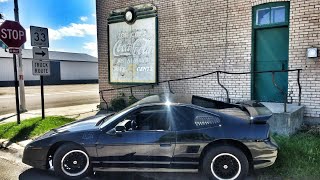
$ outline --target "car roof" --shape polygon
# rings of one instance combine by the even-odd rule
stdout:
[[[161,94],[159,95],[155,95],[149,96],[141,100],[134,104],[134,105],[138,105],[159,104],[169,104],[167,103],[174,104],[192,104],[192,95],[184,94]]]
[[[139,105],[143,106],[162,105],[187,105],[191,107],[195,107],[207,110],[213,111],[216,113],[225,115],[227,114],[236,117],[241,117],[247,119],[250,117],[258,117],[262,115],[270,115],[273,113],[269,109],[262,105],[261,103],[248,101],[238,104],[234,104],[215,100],[199,96],[186,94],[176,94],[168,93],[166,94],[152,95],[141,100],[130,106],[133,107]]]
[[[206,108],[210,108],[218,105],[218,106],[222,108],[229,107],[238,107],[238,105],[216,100],[203,97],[195,95],[187,94],[180,94],[166,93],[162,93],[164,94],[152,95],[147,97],[140,100],[131,106],[140,105],[152,105],[150,104],[157,105],[164,104],[168,105],[173,104],[181,104],[194,105]]]

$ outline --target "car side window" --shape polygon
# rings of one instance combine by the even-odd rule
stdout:
[[[199,110],[188,107],[177,107],[173,109],[173,113],[175,125],[177,130],[188,130],[206,128],[211,127],[220,123],[220,119],[219,117],[209,113]]]
[[[163,106],[154,106],[150,107],[143,107],[124,118],[131,121],[131,125],[129,129],[128,127],[128,130],[170,130],[170,119],[171,115],[169,110],[167,107]]]

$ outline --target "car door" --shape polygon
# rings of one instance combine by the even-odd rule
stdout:
[[[174,154],[171,166],[175,168],[192,169],[197,169],[199,166],[201,152],[206,145],[213,140],[212,138],[215,133],[220,133],[219,127],[220,119],[217,115],[191,107],[183,106],[178,106],[172,109],[174,119],[174,128],[176,131],[176,145]]]
[[[115,135],[110,134],[107,132],[102,133],[97,142],[97,153],[99,158],[99,162],[102,167],[115,167],[122,168],[120,167],[141,168],[166,168],[170,166],[175,146],[175,132],[171,130],[170,111],[164,106],[151,106],[139,108],[135,111],[119,119],[119,122],[130,121],[134,121],[135,125],[130,124],[124,132],[119,132]]]

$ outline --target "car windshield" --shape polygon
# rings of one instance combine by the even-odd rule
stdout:
[[[111,116],[107,117],[107,118],[100,126],[100,128],[104,128],[105,127],[116,120],[117,119],[130,111],[132,109],[131,107],[133,106],[130,106],[126,108],[121,111],[120,111],[117,113]]]

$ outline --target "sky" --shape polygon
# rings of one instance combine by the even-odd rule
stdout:
[[[96,23],[95,0],[18,0],[19,8],[19,14],[20,24],[27,30],[27,41],[25,44],[25,49],[31,49],[30,34],[30,26],[36,26],[48,28],[49,32],[49,42],[50,46],[48,50],[53,51],[71,52],[82,53],[86,53],[97,57]],[[14,20],[14,0],[0,0],[0,12],[6,20]]]

